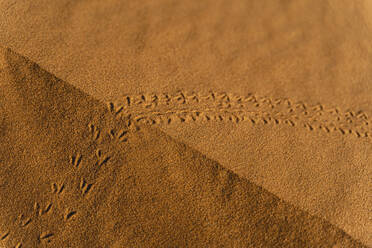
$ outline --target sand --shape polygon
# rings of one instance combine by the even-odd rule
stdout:
[[[77,1],[63,0],[54,2],[39,0],[30,2],[21,0],[0,2],[0,43],[35,61],[48,71],[79,89],[113,113],[116,119],[128,119],[139,125],[151,126],[151,130],[165,134],[212,159],[227,169],[272,193],[284,201],[343,230],[354,239],[371,246],[371,173],[372,156],[370,119],[372,114],[371,95],[372,7],[369,0],[265,1],[147,1]],[[40,115],[39,106],[36,110],[23,110],[19,121],[28,125],[30,116]],[[82,107],[72,106],[78,113],[87,111],[85,120],[100,114],[89,112],[91,102]],[[79,133],[71,121],[66,121],[65,127],[72,133]],[[29,141],[36,138],[29,138],[24,143],[37,150]],[[124,133],[115,133],[121,140],[126,139]],[[50,116],[39,120],[50,119],[59,122],[58,118]],[[37,133],[37,143],[44,143]]]
[[[1,53],[1,131],[1,244],[5,247],[364,247],[343,231],[320,218],[311,215],[286,202],[246,179],[242,178],[195,150],[146,125],[137,125],[129,118],[120,118],[103,104],[45,71],[35,64],[5,48]]]

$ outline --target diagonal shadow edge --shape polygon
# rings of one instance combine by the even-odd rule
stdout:
[[[31,62],[27,59],[13,52],[9,49],[0,49],[0,73],[10,73],[10,77],[13,72],[15,72],[19,75],[22,75],[28,67],[34,68],[38,68],[38,70],[43,70],[39,66]],[[277,197],[260,186],[254,184],[245,178],[242,178],[231,171],[218,164],[216,161],[213,161],[194,149],[189,147],[185,144],[172,138],[161,131],[144,125],[144,129],[151,133],[155,134],[155,136],[163,136],[163,139],[169,140],[176,143],[184,149],[192,151],[198,155],[209,161],[221,170],[227,171],[227,174],[239,181],[243,181],[256,187],[260,190],[277,198]],[[74,86],[64,82],[51,75],[53,79],[49,85],[40,85],[42,90],[45,87],[50,90],[54,90],[54,84],[63,84],[63,91],[67,90],[79,95],[83,100],[88,107],[92,101],[96,106],[98,106],[99,110],[94,110],[90,111],[87,109],[87,115],[99,113],[105,113],[109,112],[104,104],[78,89]],[[31,105],[36,106],[33,110],[32,114],[36,114],[37,104],[51,104],[49,103],[39,103],[24,97],[28,95],[23,89],[19,89],[20,85],[13,85],[10,87],[1,81],[0,86],[4,86],[3,96],[5,100],[6,93],[9,93],[17,95],[17,100],[24,101],[28,101]],[[12,102],[0,101],[0,106],[6,114],[5,116],[9,117],[10,113],[6,110],[9,108],[13,108],[20,111],[17,106],[14,105],[18,103]],[[314,216],[315,219],[318,219],[330,226],[334,226],[324,219]],[[20,117],[32,118],[32,116],[28,116],[27,109],[23,109],[26,113],[20,115]],[[66,122],[66,128],[68,123],[74,124],[73,120]],[[73,132],[74,128],[73,124],[69,131]],[[21,60],[23,67],[17,65]],[[344,232],[339,227],[334,227],[342,232]],[[57,120],[52,117],[49,121]],[[286,205],[293,206],[289,203],[285,202]],[[75,111],[83,111],[81,108]],[[15,121],[23,121],[19,119],[15,119]],[[308,214],[303,210],[299,210],[302,212]],[[279,198],[278,198],[280,202],[284,202]],[[37,99],[37,94],[34,98]],[[23,78],[27,80],[27,77]],[[24,92],[21,94],[18,92]],[[38,93],[42,94],[44,93],[40,92]],[[101,120],[101,117],[97,118]],[[36,91],[34,93],[38,94]]]

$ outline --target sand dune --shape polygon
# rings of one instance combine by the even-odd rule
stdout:
[[[364,247],[343,231],[324,220],[296,208],[249,181],[240,177],[193,149],[144,124],[136,125],[129,118],[119,118],[105,105],[43,70],[37,65],[7,49],[1,49],[0,77],[1,136],[0,175],[1,180],[0,201],[0,244],[6,247],[307,247]]]
[[[151,124],[180,141],[186,143],[231,170],[268,190],[288,202],[312,214],[320,216],[368,245],[372,246],[370,212],[371,207],[370,184],[372,157],[370,137],[372,62],[371,64],[372,38],[371,5],[369,0],[291,0],[285,1],[199,0],[177,1],[168,0],[146,1],[96,0],[86,1],[64,0],[55,1],[39,0],[0,1],[0,42],[25,55],[62,79],[100,100],[115,103],[115,111],[119,111],[121,105],[126,106],[125,96],[135,97],[143,95],[150,98],[154,92],[160,99],[164,94],[193,93],[205,96],[211,91],[239,97],[256,96],[261,106],[245,105],[242,109],[232,100],[233,114],[225,101],[216,101],[223,106],[215,108],[215,102],[181,105],[177,102],[167,106],[149,107],[147,98],[145,103],[131,109],[133,118]],[[267,103],[275,98],[291,104],[291,109],[274,102],[274,109]]]
[[[48,99],[40,102],[27,100],[29,92],[19,93],[13,85],[0,93],[12,98],[0,107],[5,114],[0,117],[0,124],[9,128],[0,131],[10,137],[13,145],[6,146],[9,154],[14,150],[18,161],[30,159],[26,156],[33,153],[32,158],[48,163],[53,156],[42,151],[56,150],[51,154],[58,154],[67,145],[74,145],[67,134],[82,135],[71,116],[83,114],[85,119],[95,118],[100,121],[107,108],[117,118],[129,118],[131,122],[158,128],[180,142],[186,144],[226,168],[271,192],[284,201],[321,218],[372,247],[371,199],[370,195],[372,154],[371,138],[372,24],[370,0],[288,0],[284,1],[198,0],[177,1],[169,0],[146,1],[96,0],[85,1],[65,0],[52,1],[42,0],[0,0],[0,43],[30,58],[51,73],[77,87],[83,99],[91,99],[84,104],[53,95],[44,90],[32,91],[34,95]],[[120,141],[128,140],[125,130],[109,132],[109,136]],[[93,99],[82,92],[88,93],[98,100],[115,104],[97,103],[102,109],[89,108]],[[55,101],[57,106],[50,116],[41,108]],[[87,128],[94,137],[100,133],[95,125]],[[39,131],[41,123],[52,131],[48,134]],[[24,109],[18,109],[19,102],[31,103]],[[65,136],[58,132],[64,128],[68,129]],[[57,119],[63,127],[53,124]],[[78,163],[80,157],[76,156],[73,160]],[[7,130],[14,130],[11,136]]]

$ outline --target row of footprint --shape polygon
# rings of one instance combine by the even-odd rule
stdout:
[[[332,123],[323,122],[312,119],[304,120],[294,115],[290,115],[286,116],[282,115],[269,115],[268,113],[262,114],[254,112],[249,113],[236,111],[237,112],[222,111],[216,112],[212,110],[200,112],[201,111],[190,111],[183,111],[152,112],[147,113],[129,114],[125,117],[136,123],[144,123],[153,125],[162,124],[185,123],[195,121],[225,121],[237,123],[243,122],[247,122],[253,125],[258,124],[285,124],[294,127],[296,126],[305,128],[310,131],[317,130],[321,130],[328,133],[336,131],[342,134],[353,134],[358,137],[370,137],[370,130],[367,128],[356,128],[351,125],[343,124],[345,125],[335,125]]]
[[[309,106],[300,102],[295,103],[287,99],[273,99],[266,97],[258,97],[254,95],[245,96],[245,97],[231,95],[224,93],[210,93],[206,95],[188,94],[181,92],[174,94],[154,94],[130,96],[126,96],[123,101],[116,104],[112,103],[108,104],[110,111],[116,115],[126,115],[131,113],[160,112],[165,114],[169,111],[175,111],[175,109],[189,109],[190,113],[194,108],[204,112],[208,109],[213,109],[222,112],[225,110],[240,110],[248,112],[270,113],[272,115],[285,115],[289,114],[297,116],[302,119],[314,119],[325,122],[336,122],[342,125],[347,124],[352,124],[354,128],[369,125],[368,116],[362,112],[351,111],[343,112],[336,108],[327,109],[322,105]]]

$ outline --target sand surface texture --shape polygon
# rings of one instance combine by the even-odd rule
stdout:
[[[1,82],[1,165],[0,169],[1,185],[0,226],[2,247],[307,247],[364,247],[343,231],[324,220],[310,215],[286,202],[246,179],[242,178],[193,149],[146,125],[137,125],[129,118],[118,118],[111,109],[45,71],[35,64],[9,50],[0,50],[1,58],[0,78]]]
[[[48,71],[98,100],[118,119],[128,120],[137,125],[151,126],[152,132],[161,132],[203,154],[231,171],[270,192],[292,205],[324,220],[345,231],[355,239],[372,247],[371,197],[372,179],[372,134],[371,129],[372,101],[372,3],[368,0],[356,0],[246,1],[238,0],[172,1],[168,0],[148,1],[93,0],[89,1],[60,0],[12,1],[0,1],[0,43],[35,61]],[[89,107],[80,107],[89,117]],[[113,132],[112,136],[118,135],[123,139],[122,133]]]

